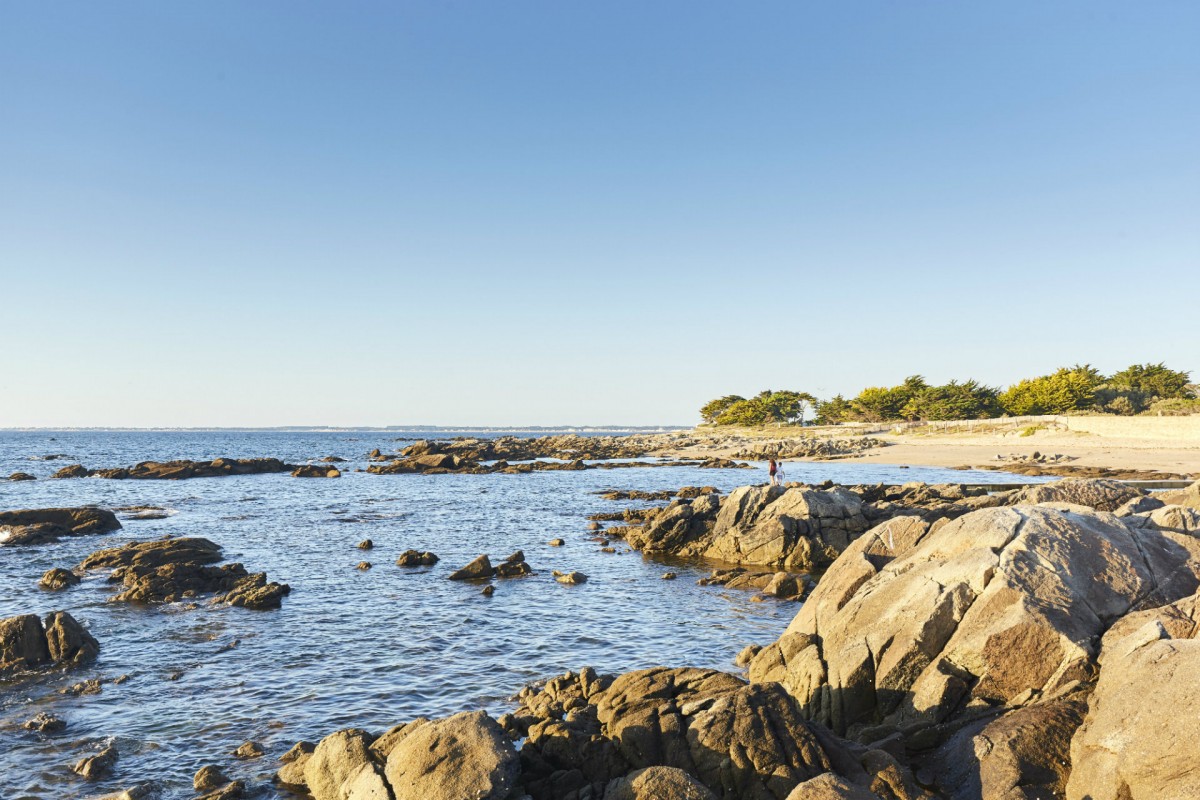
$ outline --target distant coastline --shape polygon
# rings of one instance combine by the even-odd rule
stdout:
[[[367,426],[313,426],[222,427],[214,426],[183,427],[175,426],[152,427],[76,426],[0,427],[0,432],[124,432],[273,432],[387,432],[472,433],[650,433],[691,430],[694,425],[660,425],[638,426],[605,425],[523,426],[486,426],[478,425],[456,426],[417,425]]]

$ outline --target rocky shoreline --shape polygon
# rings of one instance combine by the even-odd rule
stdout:
[[[289,750],[277,774],[276,785],[321,800],[392,800],[470,797],[492,800],[605,800],[665,798],[889,800],[1064,797],[1081,800],[1196,796],[1200,783],[1190,748],[1200,727],[1200,481],[1186,490],[1153,494],[1112,480],[1067,480],[994,494],[956,484],[744,486],[724,496],[707,486],[664,492],[603,491],[613,501],[668,501],[666,505],[618,512],[623,523],[600,531],[646,553],[708,560],[718,566],[710,581],[789,599],[809,595],[778,640],[747,647],[738,658],[747,674],[664,666],[612,676],[583,669],[522,689],[514,710],[495,719],[480,710],[438,719],[407,720],[380,734],[349,728]],[[277,608],[288,587],[221,561],[220,547],[205,538],[177,538],[129,543],[95,552],[73,571],[51,570],[42,581],[67,585],[77,572],[105,567],[124,588],[113,600],[172,603],[201,597],[252,608]],[[44,622],[30,615],[0,621],[0,665],[17,674],[88,663],[101,646],[64,611]],[[104,509],[51,509],[0,514],[1,530],[35,542],[120,528]],[[532,575],[519,551],[496,566],[484,555],[448,577],[467,581]],[[199,798],[249,797],[254,787],[229,780],[215,763],[195,776]],[[75,764],[78,774],[92,778],[112,770],[119,756],[114,747]],[[397,563],[426,568],[438,563],[433,553],[410,551]],[[129,790],[127,798],[154,796],[152,782]],[[237,758],[261,758],[263,750],[246,742]],[[556,573],[558,582],[580,582],[586,575]]]

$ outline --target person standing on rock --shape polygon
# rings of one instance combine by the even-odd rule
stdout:
[[[774,458],[770,458],[768,461],[769,473],[769,481],[772,486],[776,485],[777,481],[777,464]]]

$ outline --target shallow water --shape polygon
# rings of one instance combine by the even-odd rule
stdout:
[[[36,547],[0,548],[0,617],[66,608],[101,642],[100,659],[88,668],[0,685],[0,798],[93,797],[146,780],[158,781],[166,798],[191,798],[191,775],[209,762],[259,788],[257,798],[285,796],[265,784],[278,766],[276,758],[300,739],[316,740],[339,727],[356,726],[378,731],[420,715],[437,716],[480,706],[502,713],[523,684],[585,666],[612,673],[662,664],[728,668],[742,646],[776,639],[799,607],[792,602],[751,603],[751,593],[695,585],[708,570],[703,564],[670,564],[680,579],[663,582],[664,564],[627,551],[605,555],[586,529],[588,514],[636,505],[602,500],[592,492],[607,488],[658,490],[690,485],[736,486],[765,481],[765,471],[656,468],[500,475],[380,476],[357,472],[371,448],[392,449],[411,437],[399,432],[0,432],[0,476],[20,470],[38,476],[37,482],[0,482],[0,510],[92,504],[165,506],[173,513],[161,520],[123,519],[123,530]],[[205,536],[224,546],[226,558],[293,586],[277,612],[177,604],[147,607],[105,602],[115,589],[98,573],[62,593],[43,592],[35,583],[52,566],[72,567],[102,546],[169,535]],[[121,466],[152,459],[272,456],[299,464],[328,454],[349,459],[341,479],[296,479],[284,474],[172,481],[42,480],[64,465]],[[852,464],[788,462],[788,480],[856,483],[1032,481],[999,473]],[[537,575],[498,583],[494,598],[481,597],[480,586],[446,581],[449,572],[483,552],[500,559],[521,548]],[[113,737],[121,756],[112,778],[89,785],[70,772],[69,765]],[[127,675],[130,680],[92,696],[62,697],[57,690],[88,678]],[[69,721],[66,731],[46,737],[19,728],[38,711],[52,711]],[[396,556],[409,547],[436,552],[443,560],[431,569],[408,570],[393,566]],[[267,757],[239,763],[229,753],[246,739],[263,743]],[[586,584],[565,587],[552,581],[552,569],[579,570],[591,576]],[[376,549],[362,552],[355,545],[370,537]],[[354,569],[365,558],[376,566],[365,572]],[[567,540],[559,549],[545,543],[556,536]],[[59,452],[73,459],[36,460]]]

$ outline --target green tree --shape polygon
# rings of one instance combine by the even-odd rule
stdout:
[[[984,419],[1000,415],[1001,409],[997,399],[999,394],[996,388],[985,386],[971,379],[961,384],[953,380],[942,386],[929,386],[915,393],[902,410],[903,416],[908,419],[933,420]]]
[[[838,424],[852,420],[854,411],[852,404],[840,394],[826,401],[818,401],[815,405],[817,416],[816,420],[818,424],[825,425]]]
[[[916,375],[906,378],[901,385],[893,387],[867,387],[851,403],[853,408],[852,418],[860,421],[879,422],[905,419],[904,410],[907,404],[919,393],[929,388],[923,376]]]
[[[716,421],[728,408],[738,402],[745,401],[745,398],[738,395],[727,395],[711,401],[702,406],[700,410],[701,417],[705,422],[712,423]]]
[[[1103,375],[1089,365],[1084,364],[1058,370],[1050,375],[1029,379],[1024,379],[1010,387],[998,398],[1004,412],[1014,415],[1062,414],[1094,408],[1097,403],[1097,390],[1104,380]]]
[[[1110,377],[1107,381],[1108,386],[1119,391],[1128,392],[1142,399],[1142,406],[1158,400],[1188,397],[1190,373],[1173,370],[1166,367],[1164,363],[1132,365]]]

